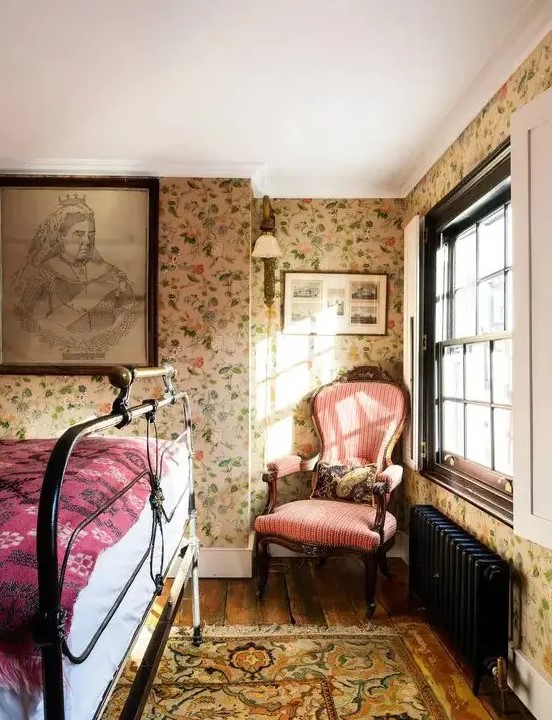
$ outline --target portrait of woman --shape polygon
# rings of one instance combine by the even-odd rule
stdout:
[[[58,354],[63,361],[81,363],[119,362],[117,347],[122,354],[130,336],[135,337],[140,330],[140,321],[144,322],[145,276],[130,279],[128,269],[133,257],[138,255],[136,231],[123,239],[129,244],[128,253],[124,253],[120,237],[122,224],[115,205],[93,191],[81,192],[60,192],[52,193],[47,213],[35,219],[33,235],[26,243],[24,256],[22,250],[24,243],[13,228],[8,238],[3,238],[3,280],[11,306],[9,324],[11,335],[6,345],[6,314],[3,306],[3,363],[14,342],[20,347],[24,341],[34,356],[39,352],[47,358]],[[110,233],[111,237],[102,241],[101,231]],[[10,239],[14,248],[13,257],[9,256]],[[14,262],[16,248],[19,253],[19,262]],[[147,248],[143,247],[142,254],[147,259]],[[13,333],[16,325],[19,329],[18,337]],[[3,235],[7,234],[3,216]],[[97,222],[98,210],[103,221]],[[8,216],[10,207],[8,195]]]

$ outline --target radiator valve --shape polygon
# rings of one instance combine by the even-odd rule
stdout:
[[[501,711],[504,716],[506,713],[506,694],[508,689],[507,674],[507,663],[505,657],[499,656],[495,665],[492,670],[492,674],[495,681],[500,692],[501,700]]]

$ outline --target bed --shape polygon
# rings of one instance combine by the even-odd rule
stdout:
[[[110,414],[72,427],[58,440],[0,441],[0,685],[0,720],[89,720],[100,717],[116,679],[175,557],[179,563],[171,592],[152,637],[121,717],[139,718],[184,587],[192,579],[194,627],[192,641],[201,643],[197,563],[199,551],[191,460],[193,454],[188,396],[174,389],[172,367],[141,370],[115,369],[109,379],[120,391]],[[156,439],[156,416],[164,407],[181,402],[183,426],[171,442]],[[163,398],[130,406],[130,392],[137,378],[161,376],[166,386]],[[140,417],[146,417],[147,438],[98,437],[98,431],[125,427]]]

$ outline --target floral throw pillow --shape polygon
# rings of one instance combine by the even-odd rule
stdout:
[[[319,463],[314,486],[311,498],[345,501],[359,503],[371,503],[373,499],[373,489],[376,476],[376,464],[370,464],[358,467],[337,465],[333,466],[323,463]]]

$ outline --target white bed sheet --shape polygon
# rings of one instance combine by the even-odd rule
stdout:
[[[91,720],[125,653],[151,599],[154,590],[147,559],[121,604],[86,661],[77,666],[64,659],[66,720]],[[115,600],[125,582],[131,575],[149,542],[152,512],[148,501],[136,523],[122,539],[99,556],[89,582],[77,598],[68,644],[73,654],[80,654]],[[186,484],[186,489],[170,523],[163,523],[165,545],[164,570],[165,572],[182,536],[183,527],[188,515],[188,483],[189,473],[187,453],[183,452],[178,472],[170,473],[170,483],[164,476],[161,482],[165,499],[164,505],[168,515],[175,506]],[[42,694],[31,696],[0,688],[0,720],[44,720]],[[160,563],[161,544],[158,536],[154,566],[155,573]]]

